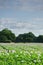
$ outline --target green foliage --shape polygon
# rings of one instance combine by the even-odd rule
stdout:
[[[33,42],[35,37],[35,36],[32,32],[28,32],[30,33],[21,34],[16,38],[16,42]]]
[[[0,46],[4,49],[3,51],[0,51],[0,65],[43,65],[43,49],[41,45],[40,47],[37,47],[37,45],[36,46],[21,45],[20,47],[19,45],[15,45],[13,44],[13,46],[11,45],[11,47],[8,44]],[[12,49],[11,51],[10,48],[13,48],[14,45],[14,50]],[[8,51],[9,50],[9,52]],[[41,48],[42,48],[42,49]],[[7,49],[8,49],[8,50]],[[41,49],[41,50],[40,50]]]
[[[43,44],[43,35],[39,35],[37,38],[37,42],[42,42]]]
[[[8,38],[4,35],[0,35],[0,42],[4,42],[8,40]]]
[[[5,30],[4,28],[1,32],[0,30],[0,42],[6,42],[4,43],[13,42],[18,42],[16,43],[22,42],[26,43],[27,42],[38,42],[43,43],[43,35],[39,35],[37,38],[32,32],[21,34],[20,34],[16,37],[14,33],[12,33],[12,31],[7,29],[6,27]]]
[[[11,32],[11,31],[6,28],[7,29],[2,30],[0,33],[0,42],[14,42],[15,40],[15,34]]]

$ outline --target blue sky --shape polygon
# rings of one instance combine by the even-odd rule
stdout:
[[[32,32],[36,35],[43,34],[43,0],[0,0],[0,30],[1,30],[5,28],[11,29],[12,31],[13,32],[17,35],[23,33]]]

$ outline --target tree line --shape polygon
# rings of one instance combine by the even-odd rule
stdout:
[[[37,42],[42,43],[43,43],[43,35],[39,35],[38,37],[33,34],[32,32],[21,34],[20,34],[16,37],[14,33],[12,33],[12,31],[7,29],[6,27],[5,30],[4,28],[1,32],[0,30],[0,42],[5,43],[16,42],[14,43],[24,42],[22,43],[30,42],[34,42],[39,43]]]

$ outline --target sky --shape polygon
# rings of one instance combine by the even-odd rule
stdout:
[[[3,28],[7,28],[11,30],[13,30],[11,31],[17,35],[25,33],[32,32],[36,35],[42,35],[43,33],[43,0],[0,0],[0,30],[5,29]]]

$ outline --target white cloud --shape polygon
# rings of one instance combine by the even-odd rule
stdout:
[[[11,18],[1,18],[0,21],[0,30],[4,29],[5,28],[11,29],[16,35],[21,34],[19,33],[24,33],[32,31],[33,32],[37,34],[39,33],[43,33],[43,22],[40,21],[43,20],[43,18],[32,18],[34,19],[30,21],[32,22],[26,21],[18,21],[17,19]]]
[[[37,22],[38,21],[39,21],[43,22],[43,18],[33,18],[33,20]]]
[[[34,11],[43,11],[43,0],[0,0],[0,8],[9,8],[7,9],[11,8],[19,10],[17,9],[21,10],[32,11],[36,10]]]

